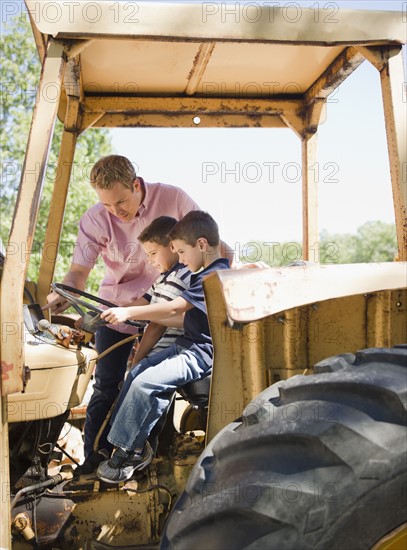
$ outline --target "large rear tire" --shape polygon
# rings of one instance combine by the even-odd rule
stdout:
[[[322,373],[306,376],[297,376],[269,387],[245,409],[243,417],[225,427],[212,441],[201,456],[171,514],[162,537],[161,550],[225,550],[352,549],[369,549],[385,535],[406,521],[407,455],[406,451],[407,439],[406,427],[407,349],[402,346],[391,349],[371,349],[328,359],[316,366]]]

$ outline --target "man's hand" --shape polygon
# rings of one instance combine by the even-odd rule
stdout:
[[[77,264],[72,263],[68,272],[62,281],[62,283],[79,290],[85,290],[86,282],[90,272],[90,268]],[[51,292],[47,297],[48,304],[42,307],[42,310],[50,309],[52,313],[57,314],[61,313],[67,309],[71,304],[64,298],[55,292]]]
[[[61,313],[67,309],[70,305],[68,301],[64,298],[55,292],[51,292],[47,297],[47,305],[43,306],[42,309],[43,311],[49,309],[50,309],[53,314],[57,314]]]
[[[117,307],[113,308],[110,308],[106,310],[101,314],[101,318],[111,324],[115,324],[120,323],[127,321],[130,317],[128,308],[124,307]]]

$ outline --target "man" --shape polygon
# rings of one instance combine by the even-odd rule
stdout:
[[[120,306],[135,304],[146,292],[158,276],[159,271],[149,263],[137,236],[156,218],[163,215],[174,217],[177,221],[190,211],[199,209],[198,205],[182,190],[176,187],[159,183],[151,184],[138,177],[131,162],[123,156],[111,155],[99,160],[91,170],[90,181],[100,200],[83,215],[79,224],[79,231],[71,266],[62,283],[83,291],[90,272],[100,255],[107,269],[100,287],[100,297]],[[88,474],[94,471],[100,462],[109,456],[112,447],[106,438],[107,430],[99,438],[98,449],[94,449],[95,439],[118,393],[118,387],[126,372],[127,362],[132,346],[130,342],[119,347],[97,362],[93,394],[88,405],[85,426],[85,462],[77,469],[79,474]],[[96,333],[96,348],[99,353],[126,338],[132,329],[128,325],[121,324],[113,326],[101,326]],[[69,304],[57,294],[52,293],[47,297],[49,310],[56,314],[65,310]]]

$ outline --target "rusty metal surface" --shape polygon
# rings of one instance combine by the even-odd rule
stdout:
[[[407,341],[407,326],[405,321],[407,313],[406,264],[397,264],[400,279],[392,279],[384,270],[382,283],[374,285],[374,276],[370,281],[367,271],[374,270],[374,264],[370,264],[363,269],[364,265],[336,266],[343,275],[349,267],[348,280],[343,276],[340,281],[331,276],[324,286],[322,279],[314,279],[315,286],[311,285],[312,272],[329,266],[318,266],[302,269],[297,267],[285,268],[274,281],[270,270],[228,271],[229,277],[219,277],[220,273],[207,277],[204,284],[212,337],[214,345],[214,357],[207,437],[210,441],[224,426],[242,414],[243,410],[260,392],[273,383],[297,374],[301,374],[323,358],[346,352],[353,352],[370,347],[390,347]],[[318,288],[319,299],[308,301],[310,287]],[[294,308],[290,301],[295,295],[297,303],[302,295],[304,306]],[[363,288],[357,284],[357,268],[362,268],[359,275],[364,280]],[[378,290],[383,286],[395,284],[394,290]],[[283,280],[284,275],[291,279],[291,288]],[[389,263],[386,268],[392,269]]]
[[[193,63],[193,67],[190,72],[188,76],[188,83],[185,89],[186,95],[192,95],[197,92],[198,88],[201,83],[205,70],[208,64],[212,54],[215,47],[215,43],[205,43],[200,45],[200,46]]]
[[[303,259],[307,261],[311,259],[317,263],[319,260],[319,254],[315,255],[315,250],[318,250],[319,235],[318,224],[318,195],[319,183],[315,177],[315,172],[314,168],[318,159],[317,152],[317,145],[318,135],[311,132],[308,136],[302,139],[302,241]]]
[[[334,298],[378,291],[405,288],[406,284],[407,262],[402,262],[388,263],[325,265],[303,265],[264,269],[246,269],[218,271],[213,277],[218,277],[229,320],[232,324],[236,322],[250,322],[295,307]]]
[[[39,547],[53,543],[57,539],[58,535],[63,529],[74,507],[74,503],[70,500],[57,497],[45,496],[38,496],[34,499],[30,498],[20,503],[13,509],[12,516],[12,524],[14,524],[16,516],[23,513],[28,517],[29,524],[36,535]],[[12,532],[16,533],[15,526]]]
[[[50,292],[50,287],[53,277],[57,259],[65,209],[71,173],[73,166],[75,148],[77,137],[77,133],[64,130],[62,134],[61,145],[56,172],[56,177],[50,205],[49,219],[46,230],[38,278],[37,295],[37,302],[41,304],[47,303],[46,297]],[[68,114],[70,111],[71,101],[68,108]]]
[[[82,130],[90,126],[105,127],[128,127],[137,126],[178,127],[182,126],[219,127],[236,126],[259,127],[287,127],[284,117],[288,119],[296,117],[302,122],[301,114],[303,109],[303,101],[296,99],[275,100],[260,98],[223,98],[209,97],[205,98],[191,97],[154,97],[125,95],[120,97],[101,97],[94,95],[86,95],[84,102],[84,115],[82,121]],[[197,115],[200,120],[199,124],[193,121]]]
[[[381,540],[377,542],[371,550],[404,550],[407,546],[407,523],[405,523],[393,531],[385,535]]]
[[[364,58],[363,56],[356,47],[350,46],[341,52],[335,59],[309,88],[306,93],[305,100],[307,105],[319,99],[325,99],[362,63]]]
[[[353,11],[340,9],[333,4],[322,10],[318,5],[318,12],[314,9],[280,7],[267,4],[246,5],[237,3],[232,5],[211,3],[188,3],[162,2],[158,5],[154,2],[127,1],[123,6],[120,2],[108,1],[91,2],[91,7],[86,0],[80,0],[71,6],[67,3],[49,7],[46,1],[26,0],[26,4],[41,32],[59,37],[68,36],[85,38],[99,35],[107,37],[113,33],[119,36],[149,36],[154,37],[165,36],[171,39],[187,39],[194,40],[216,38],[224,40],[254,40],[293,41],[307,43],[320,42],[331,43],[380,41],[385,40],[401,41],[406,38],[402,21],[395,12]]]
[[[403,63],[402,52],[401,50],[391,57],[380,72],[388,147],[394,206],[399,255],[399,260],[406,261],[407,257],[407,141],[407,105],[404,91],[400,90],[400,82],[403,82]]]
[[[128,546],[153,542],[149,519],[150,515],[150,497],[148,492],[140,494],[127,493],[114,486],[109,489],[101,489],[99,481],[93,483],[75,487],[66,484],[65,490],[29,499],[15,507],[13,511],[13,518],[23,512],[28,515],[32,527],[35,532],[39,548],[51,546],[66,550],[74,548],[77,550],[90,548],[91,542]],[[155,542],[159,541],[155,534]],[[156,512],[152,508],[151,513]]]
[[[307,107],[326,98],[365,58],[361,49],[376,48],[381,44],[395,45],[405,42],[405,31],[400,14],[392,12],[364,12],[329,9],[299,9],[300,13],[290,13],[288,9],[263,5],[246,5],[167,3],[163,4],[132,2],[122,4],[115,2],[77,2],[74,7],[63,4],[49,8],[45,3],[27,0],[28,11],[32,11],[33,30],[39,45],[38,35],[46,37],[49,33],[64,40],[66,56],[71,59],[79,54],[83,93],[87,96],[114,98],[117,105],[125,97],[162,96],[169,100],[182,97],[221,98],[262,98],[272,102],[274,98],[302,97],[304,101],[301,115],[283,109],[282,119],[304,137]],[[153,108],[146,113],[141,105],[136,107],[131,120],[106,112],[102,103],[97,107],[110,115],[103,119],[102,126],[178,126],[193,127],[192,119],[184,116],[182,106],[177,112],[178,117],[152,116]],[[218,110],[218,116],[205,117],[202,126],[253,126],[244,115],[231,120]],[[256,126],[279,126],[278,116],[275,121],[265,117],[256,119]],[[87,124],[83,127],[89,127],[90,112],[87,106],[84,110]],[[58,17],[51,18],[47,10],[58,10]],[[205,112],[205,104],[201,101],[198,109]],[[183,20],[188,20],[188,25],[179,25]],[[128,104],[127,113],[131,115],[132,109]]]
[[[26,253],[31,249],[38,210],[47,157],[52,136],[65,62],[63,58],[63,50],[62,45],[50,42],[37,95],[38,101],[35,106],[26,155],[23,167],[15,213],[9,239],[9,247],[14,247],[16,251],[8,253],[4,266],[1,289],[1,318],[10,322],[3,322],[1,327],[3,344],[1,348],[1,392],[3,396],[23,389],[22,368],[24,363],[22,306],[25,275],[28,267]],[[55,95],[54,101],[46,100],[51,89]],[[43,102],[38,100],[44,98]]]
[[[9,548],[11,544],[11,520],[8,505],[4,506],[3,503],[9,503],[10,499],[10,484],[9,461],[10,456],[8,430],[7,415],[7,397],[2,397],[0,394],[0,443],[1,447],[0,460],[0,470],[1,476],[0,493],[0,497],[2,505],[0,509],[0,522],[1,526],[0,533],[0,548],[5,549]]]
[[[178,436],[173,449],[169,457],[155,459],[149,468],[135,478],[125,484],[113,485],[104,484],[96,478],[92,480],[74,480],[64,483],[53,490],[19,502],[13,510],[12,519],[21,529],[23,524],[22,515],[28,519],[28,525],[36,535],[39,548],[50,547],[62,550],[80,550],[112,548],[158,548],[160,536],[171,505],[184,488],[189,474],[203,447],[203,441],[193,436]],[[13,549],[24,548],[21,535],[15,538]],[[15,534],[19,531],[14,527]]]

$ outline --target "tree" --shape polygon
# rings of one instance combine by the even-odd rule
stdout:
[[[331,254],[331,258],[321,254],[321,259],[322,263],[350,263],[381,262],[394,261],[397,254],[397,240],[396,236],[395,225],[378,220],[374,221],[369,221],[365,223],[357,229],[356,235],[345,234],[341,235],[324,232],[321,233],[321,248],[331,246],[331,250],[334,250],[335,254]]]
[[[2,74],[1,132],[0,141],[2,159],[0,217],[0,235],[4,243],[7,243],[18,189],[31,120],[41,68],[27,15],[23,14],[14,18],[4,27],[1,38]],[[107,130],[89,130],[79,137],[76,148],[75,156],[63,226],[60,251],[54,276],[54,280],[61,280],[69,266],[78,228],[79,218],[89,206],[97,201],[97,195],[89,184],[88,177],[89,169],[98,158],[110,153],[112,148]],[[41,258],[47,219],[53,186],[62,132],[62,124],[57,122],[51,147],[44,184],[44,188],[28,274],[29,278],[36,281]],[[92,270],[88,283],[88,289],[92,292],[96,292],[104,267],[100,264]]]
[[[394,261],[397,254],[397,244],[396,233],[394,224],[387,223],[380,221],[368,221],[357,229],[356,234],[330,234],[325,230],[321,232],[319,242],[314,248],[314,252],[319,246],[320,263],[327,264],[361,263]],[[286,265],[302,258],[302,247],[300,243],[295,241],[279,243],[263,242],[255,240],[245,244],[240,251],[240,260],[244,263],[262,261],[273,267]]]
[[[394,260],[397,254],[397,242],[395,229],[392,224],[387,224],[381,221],[372,221],[366,223],[357,230],[358,240],[356,253],[359,261],[364,262],[370,261],[375,262],[390,261]]]

